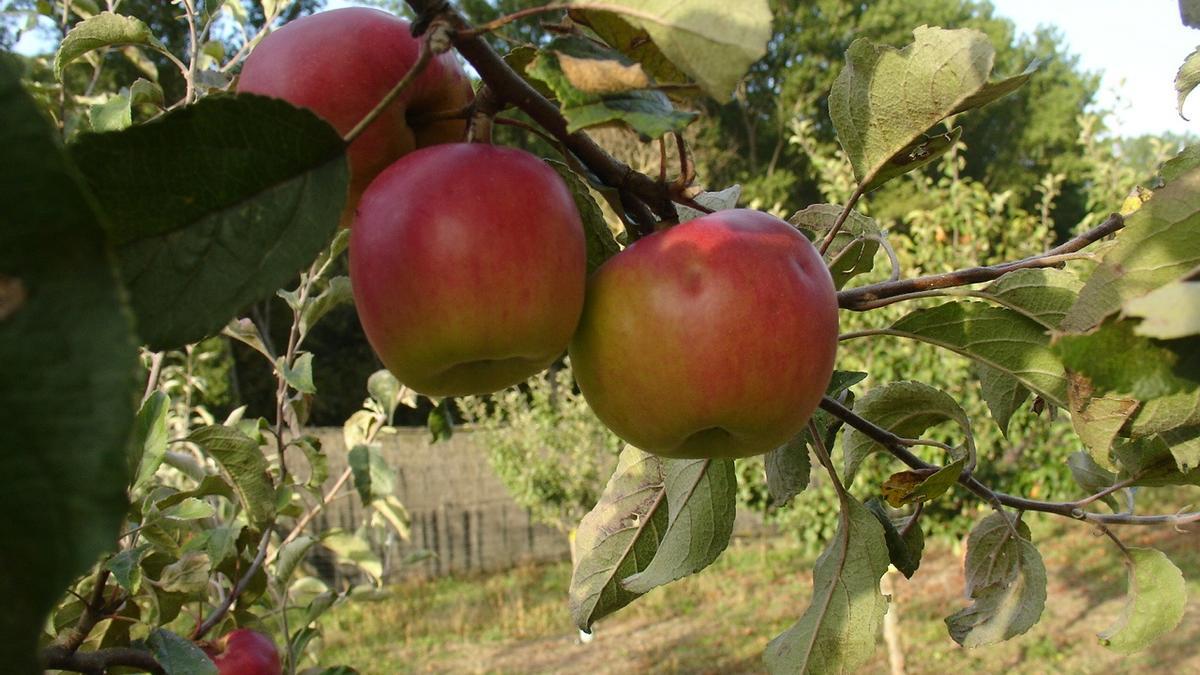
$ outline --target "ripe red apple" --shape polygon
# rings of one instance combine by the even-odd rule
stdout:
[[[742,209],[717,212],[649,235],[607,261],[589,280],[584,312],[570,348],[573,371],[584,396],[599,418],[624,440],[645,451],[672,458],[744,457],[764,453],[785,442],[801,430],[819,403],[831,377],[838,338],[838,307],[832,278],[815,247],[791,225],[768,214]]]
[[[247,58],[239,78],[238,91],[275,97],[312,110],[345,135],[400,81],[417,58],[421,41],[411,35],[409,22],[383,11],[367,8],[345,8],[315,14],[292,21],[263,39]],[[472,87],[453,53],[445,53],[431,60],[417,79],[353,142],[348,150],[351,178],[343,225],[349,225],[359,196],[374,177],[397,158],[419,147],[463,140],[465,119],[422,122],[420,117],[462,108],[473,99]]]
[[[273,640],[269,637],[259,632],[247,629],[237,629],[204,648],[216,665],[220,675],[281,675],[281,660]]]
[[[564,352],[579,319],[585,290],[586,254],[582,223],[571,194],[557,173],[533,155],[521,150],[475,143],[431,146],[406,155],[380,174],[363,195],[350,239],[350,272],[356,308],[367,338],[385,365],[403,384],[426,395],[465,395],[491,392],[518,383],[543,369]]]

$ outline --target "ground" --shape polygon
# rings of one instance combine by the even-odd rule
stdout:
[[[343,605],[326,621],[325,664],[346,663],[365,673],[541,673],[595,675],[638,673],[762,673],[761,654],[766,643],[794,621],[806,606],[811,589],[811,559],[798,555],[785,537],[737,540],[718,562],[700,574],[654,591],[598,625],[594,642],[578,645],[567,614],[565,596],[570,571],[565,563],[521,568],[499,575],[466,579],[445,579],[397,585],[387,601]],[[1200,532],[1178,533],[1169,528],[1121,528],[1126,544],[1161,548],[1183,571],[1190,591],[1187,613],[1177,630],[1146,651],[1127,658],[1101,647],[1095,635],[1113,622],[1124,604],[1126,576],[1115,547],[1083,525],[1038,516],[1034,532],[1049,573],[1049,601],[1041,622],[1026,634],[1001,645],[973,650],[960,649],[946,634],[943,618],[966,604],[962,597],[961,550],[949,543],[931,543],[919,571],[911,581],[899,577],[895,591],[909,675],[942,673],[958,670],[1014,675],[1035,674],[1200,673]],[[887,673],[887,655],[881,639],[873,660],[858,672]]]

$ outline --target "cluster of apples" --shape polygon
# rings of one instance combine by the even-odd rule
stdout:
[[[351,222],[350,265],[356,308],[370,343],[387,368],[406,386],[433,397],[488,393],[516,384],[545,368],[568,350],[580,389],[602,422],[634,446],[667,457],[739,457],[765,453],[798,433],[818,405],[832,372],[838,333],[836,294],[829,272],[815,247],[793,227],[771,215],[744,209],[721,211],[658,231],[630,245],[587,278],[585,234],[572,195],[557,173],[531,154],[513,148],[461,143],[465,122],[440,113],[462,109],[473,98],[469,81],[451,53],[435,58],[396,102],[349,149],[351,186],[345,222]],[[292,22],[263,40],[246,60],[238,90],[280,97],[309,108],[346,134],[403,77],[417,57],[419,45],[405,21],[379,10],[354,8],[326,12]]]

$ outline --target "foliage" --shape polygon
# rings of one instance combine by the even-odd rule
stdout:
[[[837,271],[844,349],[819,415],[758,467],[719,459],[665,459],[622,444],[592,419],[564,366],[494,398],[463,403],[490,442],[496,469],[524,503],[566,531],[579,519],[568,607],[583,631],[662,586],[713,565],[729,543],[739,490],[748,503],[793,497],[794,530],[818,533],[825,547],[813,567],[813,602],[765,650],[767,669],[783,672],[849,671],[869,660],[886,602],[877,585],[889,563],[916,577],[925,512],[979,516],[965,544],[966,605],[945,618],[949,636],[966,647],[1010,639],[1031,629],[1047,604],[1047,568],[1026,518],[1037,511],[1083,522],[1107,535],[1128,571],[1128,609],[1100,640],[1121,653],[1145,649],[1176,627],[1186,610],[1183,576],[1166,554],[1123,544],[1116,527],[1197,523],[1199,513],[1135,514],[1133,489],[1200,485],[1200,324],[1178,314],[1200,275],[1200,166],[1187,150],[1127,200],[1146,169],[1112,159],[1123,150],[1149,164],[1171,151],[1166,144],[1121,145],[1103,135],[1098,119],[1079,116],[1096,86],[1068,57],[1026,70],[1035,57],[1059,56],[1050,31],[1020,42],[986,4],[945,0],[871,3],[632,0],[552,10],[560,22],[548,30],[522,28],[532,59],[501,61],[444,2],[410,0],[417,16],[438,21],[429,40],[451,36],[498,100],[520,107],[530,128],[560,157],[604,256],[680,219],[676,207],[731,207],[738,190],[714,196],[693,187],[696,165],[716,182],[740,180],[756,205],[780,212],[794,195],[808,206],[807,178],[833,204],[812,206],[793,220]],[[0,59],[0,118],[6,156],[0,278],[0,357],[15,373],[0,385],[5,470],[2,592],[15,610],[0,616],[0,658],[15,669],[212,671],[199,645],[213,631],[250,625],[281,638],[287,670],[319,661],[320,618],[333,604],[372,593],[387,573],[368,541],[382,528],[407,537],[407,517],[379,445],[400,408],[418,404],[414,394],[384,371],[367,379],[368,399],[344,424],[347,468],[327,487],[327,459],[306,426],[318,388],[308,331],[349,295],[338,271],[348,234],[335,230],[347,184],[345,140],[315,114],[269,98],[224,95],[243,56],[269,28],[311,4],[231,2],[17,4],[55,18],[60,41],[54,58]],[[210,339],[219,332],[269,365],[272,414],[237,408],[220,419]],[[585,132],[613,124],[660,142],[658,178],[615,161]],[[358,531],[306,532],[315,514],[352,486],[367,515]],[[332,586],[309,572],[308,554],[319,549],[366,587]],[[280,341],[255,310],[274,295],[287,307]],[[698,143],[716,148],[706,158],[690,155],[682,128],[700,111]],[[435,439],[452,433],[450,401],[441,400],[429,416]],[[610,241],[594,194],[604,200],[621,227]],[[899,512],[856,496],[882,492]],[[668,176],[667,145],[674,145],[679,177]],[[806,481],[811,455],[825,477]],[[478,29],[499,31],[522,13]],[[1179,93],[1195,85],[1186,64]]]
[[[607,476],[615,465],[622,442],[597,420],[574,384],[568,361],[531,379],[523,386],[511,388],[488,397],[464,397],[457,400],[458,407],[488,450],[489,461],[516,502],[529,510],[533,518],[567,533],[573,532],[580,519],[597,501]]]

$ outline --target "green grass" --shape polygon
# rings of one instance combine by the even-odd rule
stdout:
[[[801,615],[811,592],[811,560],[796,553],[785,538],[736,541],[715,564],[701,573],[652,592],[598,625],[596,641],[578,646],[564,601],[570,573],[566,563],[520,568],[501,574],[472,578],[445,578],[394,586],[388,600],[344,604],[326,617],[323,664],[350,664],[364,673],[440,672],[493,673],[760,672],[762,648]],[[896,590],[909,673],[940,673],[965,667],[979,672],[1034,673],[1115,673],[1161,669],[1165,672],[1200,672],[1200,534],[1179,534],[1167,528],[1125,528],[1119,531],[1129,545],[1154,546],[1164,550],[1183,571],[1189,586],[1188,612],[1179,628],[1149,650],[1127,658],[1101,648],[1095,636],[1115,619],[1123,604],[1126,576],[1114,546],[1081,524],[1031,517],[1036,539],[1050,574],[1049,603],[1040,623],[1028,633],[1002,645],[970,651],[959,648],[947,635],[942,619],[966,604],[962,597],[961,554],[949,545],[932,543],[914,580],[898,579]],[[862,673],[887,672],[886,654],[881,641],[874,660],[862,669]]]

